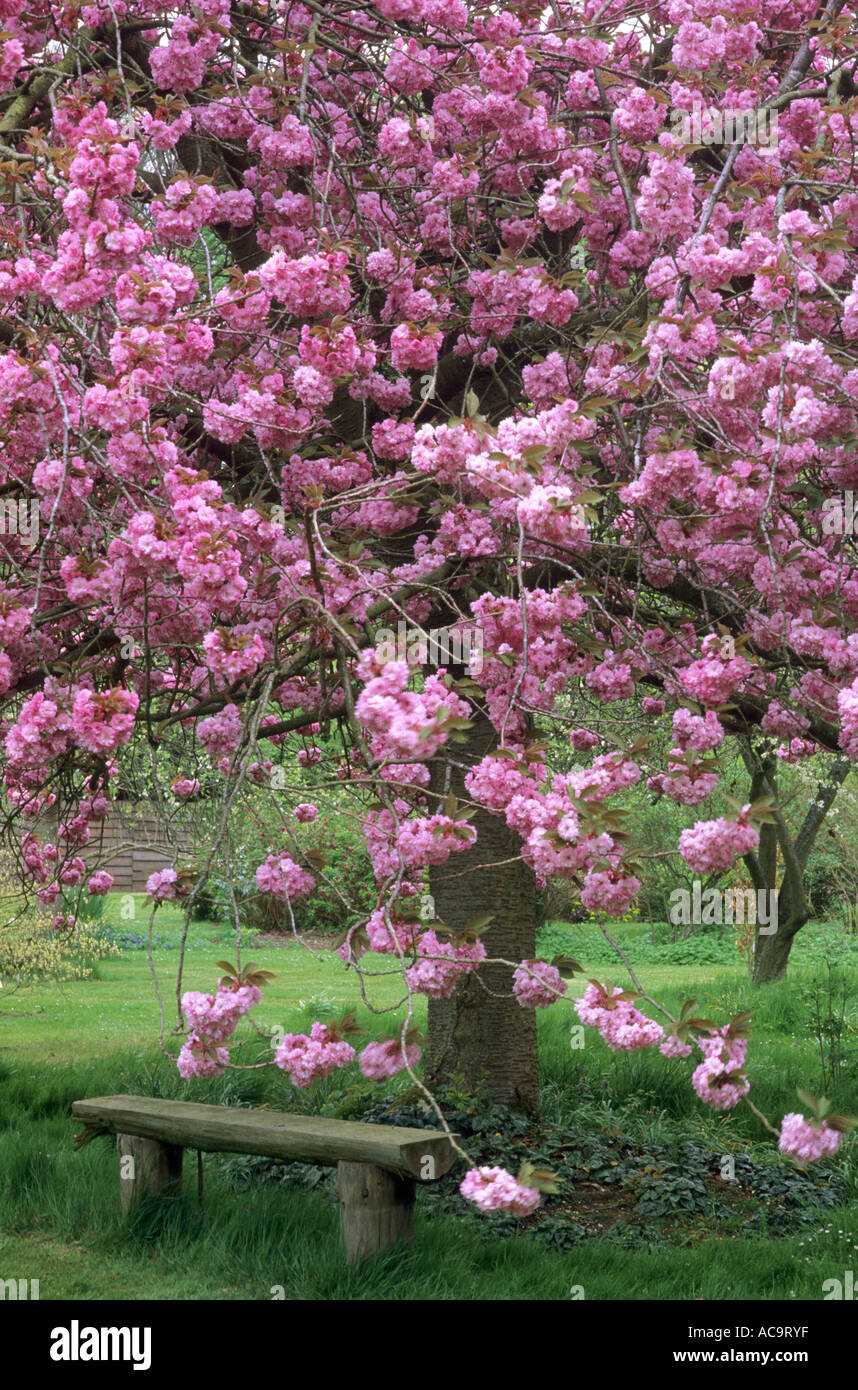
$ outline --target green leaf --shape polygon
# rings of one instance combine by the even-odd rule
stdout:
[[[521,1185],[534,1188],[543,1193],[550,1194],[558,1192],[560,1188],[560,1176],[548,1170],[535,1168],[528,1160],[521,1165],[516,1179]]]
[[[464,930],[478,933],[489,925],[495,919],[495,914],[491,913],[484,913],[475,915],[467,920],[464,925]]]
[[[552,966],[558,970],[562,978],[569,979],[573,978],[576,973],[583,973],[584,968],[578,961],[563,955],[556,955],[550,962]]]
[[[826,1117],[826,1123],[828,1127],[836,1130],[842,1133],[847,1133],[858,1126],[858,1117],[838,1114],[833,1114]]]
[[[796,1092],[803,1105],[815,1115],[818,1113],[818,1103],[815,1097],[810,1093],[805,1091],[800,1088],[796,1088]]]

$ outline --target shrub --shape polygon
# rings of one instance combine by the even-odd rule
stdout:
[[[354,915],[369,915],[375,905],[376,891],[371,862],[362,833],[348,818],[334,813],[317,822],[294,824],[293,831],[299,850],[284,846],[317,880],[317,888],[306,898],[292,904],[296,929],[302,932],[339,933]],[[290,932],[291,923],[288,907],[270,894],[260,894],[255,878],[255,869],[274,848],[266,838],[267,823],[250,814],[247,831],[231,882],[243,926],[262,932]],[[233,922],[230,882],[223,874],[213,873],[198,896],[194,908],[203,903],[198,916]]]
[[[61,982],[91,978],[96,960],[120,954],[118,948],[100,933],[96,934],[87,924],[79,925],[68,937],[57,933],[42,920],[22,920],[0,931],[0,977],[4,995],[46,980]]]
[[[296,926],[301,930],[323,933],[336,933],[343,930],[348,919],[358,914],[369,915],[375,905],[377,895],[372,865],[362,833],[343,816],[327,819],[324,824],[316,822],[300,827],[297,837],[304,851],[321,855],[321,869],[316,890],[294,906]]]

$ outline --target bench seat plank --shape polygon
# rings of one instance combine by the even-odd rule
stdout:
[[[108,1096],[74,1101],[71,1113],[90,1128],[136,1136],[208,1152],[250,1153],[277,1159],[303,1159],[332,1165],[342,1161],[369,1163],[401,1175],[425,1181],[441,1177],[453,1167],[459,1157],[444,1132],[293,1114],[263,1109],[246,1109],[138,1096]]]

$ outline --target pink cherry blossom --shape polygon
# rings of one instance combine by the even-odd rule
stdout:
[[[759,842],[759,833],[747,818],[750,806],[746,805],[736,820],[729,820],[721,816],[713,821],[698,821],[692,828],[681,832],[679,844],[680,852],[693,871],[700,873],[728,869],[737,857],[755,849]]]
[[[93,896],[103,896],[107,894],[112,890],[114,882],[114,876],[106,870],[98,870],[89,878],[87,886],[88,892]]]
[[[455,945],[450,942],[440,941],[433,930],[427,930],[418,941],[418,961],[406,971],[406,978],[410,989],[418,993],[423,993],[432,998],[449,998],[461,978],[487,957],[485,947],[479,939],[470,944]]]
[[[778,1147],[782,1153],[793,1158],[802,1166],[834,1154],[839,1150],[843,1137],[842,1132],[831,1128],[823,1121],[818,1126],[808,1121],[800,1114],[791,1111],[783,1117]]]
[[[139,705],[139,698],[134,691],[114,690],[104,694],[99,694],[91,690],[81,690],[74,699],[72,723],[75,738],[79,745],[93,752],[102,754],[109,753],[129,741],[134,723],[134,716]]]
[[[177,1068],[184,1079],[204,1078],[209,1079],[222,1075],[229,1063],[229,1054],[226,1048],[212,1045],[208,1040],[196,1038],[192,1035],[183,1046],[177,1058]]]
[[[201,784],[198,779],[194,778],[181,777],[173,781],[171,788],[174,794],[182,798],[190,798],[196,796],[200,789]]]
[[[311,874],[299,867],[285,851],[277,855],[268,855],[264,863],[256,869],[255,876],[260,892],[269,893],[285,902],[309,895],[315,886],[315,880]]]
[[[288,1075],[297,1088],[306,1089],[316,1080],[328,1076],[335,1070],[348,1065],[355,1057],[355,1049],[344,1041],[332,1039],[327,1026],[316,1021],[312,1026],[310,1034],[286,1034],[275,1053],[275,1064]]]
[[[469,1170],[458,1188],[464,1198],[474,1202],[482,1212],[503,1211],[514,1216],[528,1216],[540,1205],[541,1199],[538,1189],[523,1186],[506,1170],[499,1167],[484,1166]]]
[[[166,900],[176,898],[183,895],[176,870],[171,868],[153,872],[147,879],[146,892],[154,901],[159,903]]]
[[[557,968],[543,961],[524,961],[513,973],[513,990],[521,1007],[548,1007],[557,1001],[558,997],[566,993],[567,987]]]
[[[368,1044],[359,1056],[359,1064],[362,1074],[369,1079],[381,1080],[392,1076],[403,1070],[406,1064],[403,1059],[400,1039],[391,1039],[387,1041]],[[408,1066],[414,1068],[420,1060],[421,1049],[415,1045],[408,1045],[405,1051]]]

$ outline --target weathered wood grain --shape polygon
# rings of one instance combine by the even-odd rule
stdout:
[[[253,1153],[276,1159],[304,1159],[332,1165],[342,1161],[373,1164],[390,1172],[423,1181],[438,1179],[452,1168],[458,1157],[448,1137],[443,1132],[298,1115],[276,1111],[243,1109],[135,1096],[108,1096],[72,1102],[72,1113],[76,1118],[114,1132],[210,1152]]]
[[[370,1163],[340,1161],[337,1172],[337,1193],[340,1200],[341,1230],[349,1264],[355,1264],[367,1256],[390,1249],[400,1243],[410,1243],[412,1237],[416,1186],[415,1179],[403,1177]]]
[[[117,1133],[117,1150],[120,1162],[120,1199],[121,1209],[124,1215],[142,1198],[171,1192],[180,1193],[182,1184],[183,1151],[181,1147],[129,1134]]]

